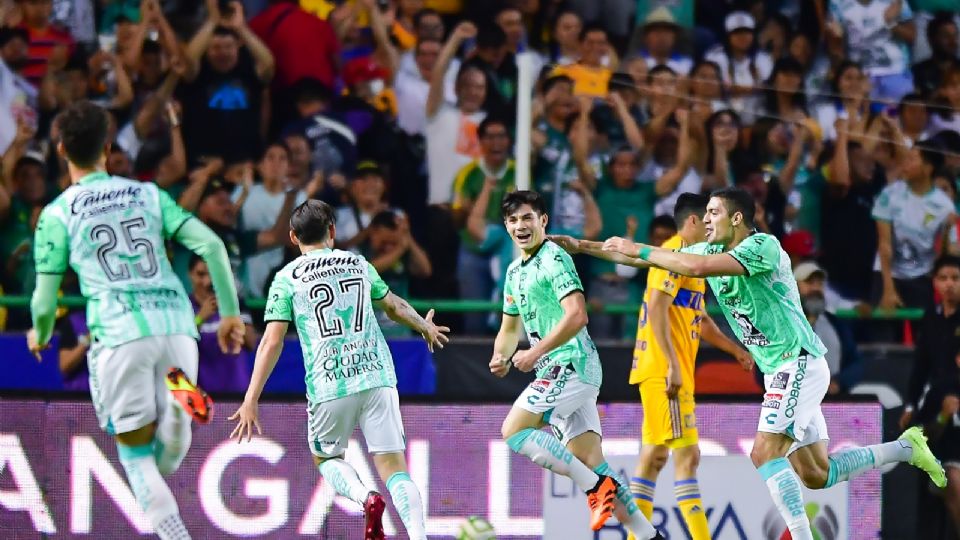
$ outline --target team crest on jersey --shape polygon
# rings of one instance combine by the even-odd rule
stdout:
[[[751,322],[748,316],[736,310],[732,310],[731,315],[735,320],[741,331],[742,336],[741,340],[744,345],[751,346],[766,346],[770,344],[769,339]]]
[[[513,296],[509,294],[508,293],[505,297],[506,302],[508,305],[512,305],[515,304],[515,301]]]
[[[666,279],[663,283],[663,287],[665,291],[669,293],[673,291],[676,287],[676,283],[670,279]]]

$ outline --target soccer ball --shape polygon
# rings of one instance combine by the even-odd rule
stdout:
[[[484,518],[476,516],[468,516],[461,525],[457,536],[457,540],[495,540],[496,536],[493,526]]]

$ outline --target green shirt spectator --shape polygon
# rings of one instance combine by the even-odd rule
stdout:
[[[493,178],[497,180],[496,186],[492,192],[485,211],[487,222],[493,224],[498,224],[502,221],[500,215],[500,202],[506,193],[516,190],[515,173],[515,164],[514,160],[508,160],[498,169],[490,168],[482,158],[470,163],[460,170],[455,179],[453,211],[459,212],[467,210],[466,203],[476,201],[487,178]],[[481,252],[480,247],[463,227],[460,231],[461,240],[464,247],[474,252]]]

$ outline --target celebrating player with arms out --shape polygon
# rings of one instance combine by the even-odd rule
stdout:
[[[889,463],[907,462],[927,472],[935,484],[941,487],[946,483],[943,468],[930,451],[922,431],[916,427],[906,430],[897,441],[865,447],[850,448],[828,455],[826,425],[820,406],[829,384],[830,373],[824,356],[825,348],[804,317],[789,258],[773,236],[755,231],[753,224],[755,204],[750,193],[738,188],[724,188],[712,194],[704,219],[708,241],[676,251],[638,244],[622,238],[611,238],[602,244],[563,237],[555,239],[570,251],[586,253],[622,264],[654,266],[682,275],[706,278],[736,336],[747,347],[764,375],[766,390],[751,456],[795,540],[814,539],[802,500],[801,481],[810,489],[824,489]]]
[[[278,272],[271,285],[265,312],[266,329],[258,349],[254,369],[243,404],[231,418],[239,421],[231,436],[250,439],[255,426],[259,434],[258,401],[265,384],[279,357],[289,323],[295,324],[303,353],[307,379],[308,417],[308,441],[318,470],[337,492],[363,506],[366,515],[365,540],[383,540],[382,514],[386,505],[381,495],[363,484],[354,468],[342,459],[350,437],[359,422],[379,475],[388,489],[411,540],[427,540],[421,495],[406,471],[404,435],[391,353],[371,306],[382,308],[393,320],[421,333],[431,350],[446,343],[448,329],[432,323],[432,309],[424,319],[404,300],[392,293],[373,267],[360,255],[332,248],[335,237],[334,210],[322,201],[308,200],[292,211],[290,237],[302,254]]]
[[[221,316],[218,339],[224,352],[238,353],[246,330],[240,318],[237,297],[226,249],[215,233],[178,206],[154,184],[111,176],[104,171],[109,148],[107,112],[88,102],[79,102],[62,113],[55,121],[61,137],[56,151],[67,160],[72,185],[42,211],[36,230],[35,247],[37,282],[31,304],[33,328],[28,334],[29,347],[36,355],[49,344],[55,321],[57,291],[68,265],[77,273],[82,294],[87,298],[87,321],[94,341],[88,356],[91,395],[101,427],[116,437],[119,457],[137,501],[161,540],[190,538],[180,516],[176,501],[161,475],[176,472],[191,443],[191,417],[204,424],[210,420],[212,401],[195,385],[198,367],[197,330],[190,300],[167,259],[164,241],[173,238],[201,256],[209,268]]]
[[[587,315],[582,286],[570,256],[554,243],[546,240],[547,217],[542,198],[532,191],[517,191],[504,196],[501,211],[508,232],[523,254],[509,266],[505,283],[502,325],[496,339],[490,369],[497,376],[505,376],[512,365],[524,372],[536,371],[537,377],[517,399],[502,426],[502,435],[512,450],[527,457],[542,468],[570,477],[586,493],[591,511],[591,529],[599,530],[616,509],[618,519],[639,539],[661,538],[633,501],[624,483],[613,478],[616,473],[607,464],[601,452],[601,427],[596,403],[602,376],[598,353],[586,329]],[[531,345],[530,349],[518,351],[521,315]],[[550,424],[556,436],[539,429]]]
[[[675,464],[675,495],[691,538],[695,540],[710,540],[710,535],[696,476],[700,455],[695,413],[694,382],[695,361],[701,337],[718,348],[735,357],[745,369],[753,369],[753,360],[749,353],[724,335],[704,310],[704,279],[683,276],[658,268],[652,268],[649,273],[639,320],[634,365],[630,375],[630,384],[638,384],[644,411],[641,453],[630,488],[637,504],[649,520],[652,516],[654,492],[657,478],[672,450]],[[663,244],[664,249],[678,249],[702,242],[705,237],[704,215],[710,197],[704,195],[685,193],[679,196],[674,208],[674,217],[679,228],[678,233]]]

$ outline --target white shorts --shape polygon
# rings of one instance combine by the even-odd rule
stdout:
[[[167,373],[171,367],[180,367],[191,381],[196,382],[198,366],[198,351],[196,339],[187,335],[145,337],[111,348],[94,345],[88,354],[90,390],[100,427],[112,435],[130,432],[159,420],[165,409],[169,394],[165,381]]]
[[[514,406],[536,414],[542,414],[544,423],[549,424],[560,442],[565,444],[575,437],[590,431],[602,436],[601,425],[596,402],[599,391],[598,387],[584,383],[571,365],[555,366],[542,378],[534,379],[514,402]]]
[[[812,356],[802,350],[796,360],[780,367],[779,371],[764,376],[765,390],[758,426],[758,432],[778,433],[790,436],[795,442],[788,452],[829,438],[825,421],[821,408],[821,404],[830,383],[830,372],[825,358]]]
[[[308,444],[312,453],[318,457],[329,458],[341,456],[347,448],[350,437],[358,424],[364,436],[369,452],[375,454],[403,452],[405,448],[405,438],[399,406],[398,391],[393,387],[381,387],[365,390],[356,394],[328,401],[308,405]]]

